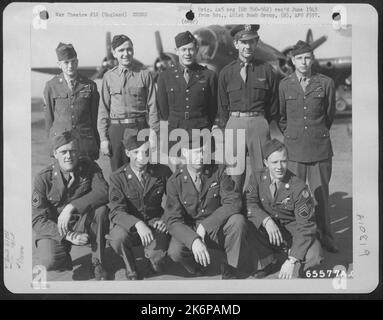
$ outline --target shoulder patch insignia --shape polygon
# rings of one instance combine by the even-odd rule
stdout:
[[[40,194],[36,191],[34,191],[32,195],[32,206],[36,208],[41,205],[41,198]]]
[[[305,203],[301,204],[297,209],[297,213],[300,217],[305,218],[307,218],[309,215],[311,210],[307,204]]]
[[[117,202],[123,199],[123,196],[120,190],[114,187],[113,187],[110,193],[110,200],[114,202]]]
[[[303,218],[307,218],[311,216],[315,209],[313,200],[310,196],[310,194],[308,190],[303,190],[300,197],[298,207],[297,205],[296,211],[297,215],[298,215]]]

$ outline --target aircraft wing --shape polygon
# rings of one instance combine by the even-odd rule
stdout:
[[[88,78],[90,78],[98,71],[96,67],[79,67],[78,70],[79,73],[84,76]],[[32,68],[31,70],[33,71],[42,73],[47,74],[56,75],[61,73],[61,69],[57,68]]]

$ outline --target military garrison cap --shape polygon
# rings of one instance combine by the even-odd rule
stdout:
[[[234,36],[235,40],[248,40],[256,38],[260,38],[257,32],[259,30],[260,26],[261,25],[255,24],[247,24],[245,25],[238,25],[233,28],[230,33],[233,38]]]
[[[183,32],[176,35],[175,40],[176,48],[178,48],[185,45],[190,43],[196,41],[195,37],[188,31],[184,32]]]
[[[62,146],[67,144],[73,141],[75,141],[77,140],[77,136],[74,131],[63,131],[59,133],[56,133],[56,131],[52,137],[51,136],[53,150],[56,150]]]
[[[278,140],[277,139],[273,139],[268,141],[264,144],[263,150],[264,158],[266,159],[274,152],[282,149],[285,148],[285,145]]]
[[[292,56],[294,56],[305,53],[313,51],[311,46],[307,43],[303,41],[299,40],[294,46],[291,52]]]
[[[123,144],[126,150],[130,151],[138,148],[149,140],[146,139],[144,140],[138,140],[138,130],[136,129],[131,128],[127,128],[124,130],[123,139]]]
[[[57,49],[56,47],[56,52],[58,60],[59,61],[69,60],[77,57],[77,54],[72,44],[67,44],[59,42]]]
[[[128,41],[132,42],[130,38],[125,35],[121,35],[116,35],[113,37],[111,45],[113,50],[115,49],[127,41]]]

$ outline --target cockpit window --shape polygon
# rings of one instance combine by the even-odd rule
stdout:
[[[195,31],[194,35],[198,42],[199,46],[199,50],[198,54],[200,59],[203,60],[210,60],[214,59],[215,56],[218,49],[218,40],[216,34],[211,30],[207,28],[202,28]]]

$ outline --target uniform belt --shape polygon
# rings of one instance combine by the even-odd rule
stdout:
[[[264,112],[263,111],[259,112],[246,112],[232,111],[231,113],[230,111],[230,116],[237,117],[251,117],[264,116]]]
[[[113,124],[124,124],[135,123],[140,122],[146,120],[146,118],[144,117],[137,117],[135,118],[116,119],[110,119],[110,123]]]

